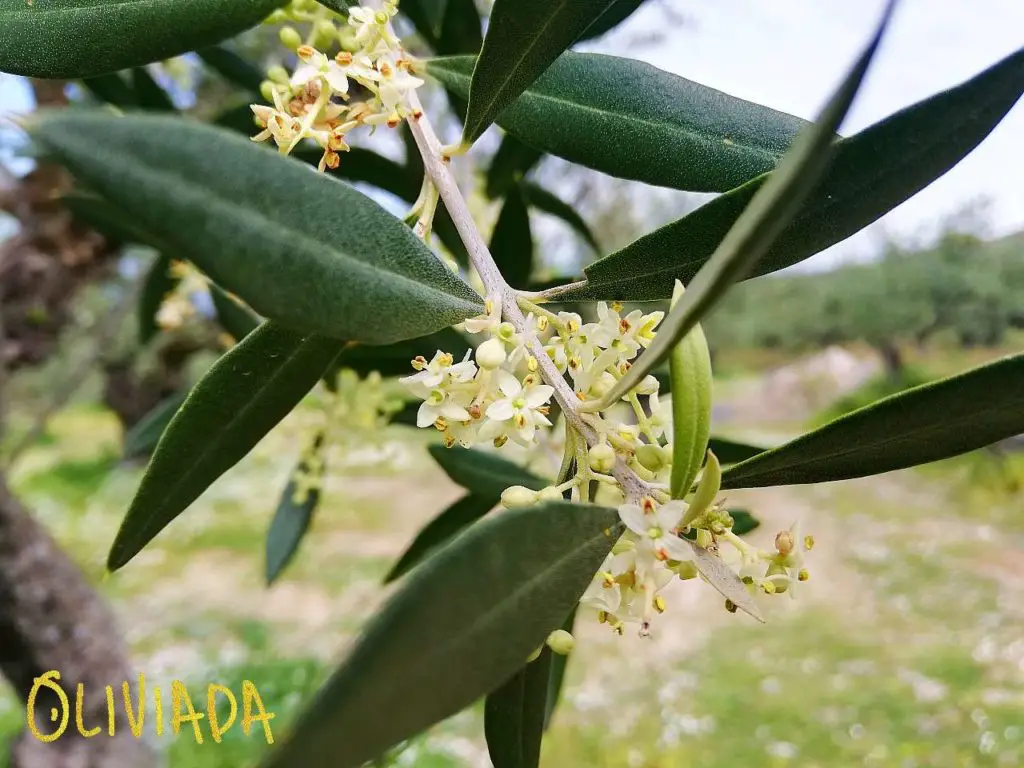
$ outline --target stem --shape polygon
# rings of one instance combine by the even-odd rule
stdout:
[[[579,401],[572,389],[547,355],[535,334],[527,333],[525,317],[518,304],[516,292],[506,283],[481,236],[449,166],[449,156],[443,153],[441,144],[423,111],[417,95],[412,93],[409,100],[414,114],[408,120],[411,133],[422,156],[426,173],[430,176],[467,250],[470,259],[483,284],[486,294],[500,299],[503,319],[512,324],[526,340],[528,348],[536,359],[543,379],[554,388],[554,397],[569,424],[591,445],[599,441],[594,430],[580,418],[578,411]],[[649,492],[649,487],[619,459],[613,474],[625,490],[627,500],[636,501]]]

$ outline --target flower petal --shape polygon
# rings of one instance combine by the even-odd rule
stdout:
[[[623,504],[618,509],[619,517],[629,530],[642,536],[646,536],[648,530],[651,526],[651,520],[643,511],[639,505],[631,504]]]

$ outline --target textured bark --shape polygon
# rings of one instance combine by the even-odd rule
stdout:
[[[0,474],[0,670],[25,704],[37,677],[53,669],[60,673],[59,684],[69,699],[69,723],[64,733],[54,741],[46,744],[26,729],[11,747],[11,768],[131,768],[156,765],[158,760],[146,741],[132,737],[121,695],[123,680],[131,684],[133,698],[137,697],[136,683],[112,612],[46,530],[33,519],[9,491]],[[55,732],[57,724],[50,721],[51,708],[64,709],[57,695],[46,687],[40,688],[33,708],[38,731],[45,735]],[[102,732],[87,740],[78,733],[75,717],[77,685],[84,685],[82,720],[86,729],[101,726]],[[115,693],[115,737],[107,734],[107,705],[104,687],[111,684]]]

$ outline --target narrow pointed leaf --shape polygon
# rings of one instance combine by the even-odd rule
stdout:
[[[505,134],[497,151],[492,158],[485,177],[485,192],[489,199],[502,198],[514,184],[522,179],[542,158],[543,153],[524,144],[509,134]]]
[[[261,82],[265,79],[265,75],[248,61],[233,51],[223,46],[212,46],[198,50],[197,54],[206,65],[230,82],[253,94],[259,94]]]
[[[578,43],[593,39],[605,34],[629,18],[647,0],[616,0],[596,19],[586,28],[577,41]]]
[[[237,343],[245,338],[260,325],[261,319],[250,310],[217,286],[211,283],[210,288],[211,298],[219,324]]]
[[[192,50],[217,43],[256,25],[282,4],[283,0],[151,0],[142,3],[135,0],[38,0],[34,2],[3,0],[0,4],[0,71],[29,77],[71,79],[111,72],[173,57]]]
[[[533,148],[614,176],[690,191],[724,192],[774,168],[806,121],[729,95],[634,60],[598,54],[568,52],[559,57],[539,79],[497,117],[497,123],[509,133]],[[451,91],[464,98],[468,93],[474,57],[454,57],[429,60],[425,68]]]
[[[671,469],[670,490],[673,498],[680,499],[688,493],[703,464],[708,450],[713,390],[710,356],[703,330],[698,323],[669,353],[672,384],[671,392],[673,461]]]
[[[166,244],[158,241],[149,233],[140,228],[138,223],[104,199],[93,195],[72,192],[61,197],[61,201],[72,213],[75,217],[88,224],[108,238],[125,244],[132,243],[152,247],[161,251]]]
[[[188,395],[188,389],[169,396],[160,402],[131,428],[124,436],[123,455],[125,459],[134,459],[149,455],[157,445],[164,431]]]
[[[908,389],[852,412],[794,440],[731,467],[723,473],[723,488],[736,488],[819,483],[873,475],[954,457],[1024,432],[1024,354],[1016,354],[945,379]]]
[[[524,193],[518,184],[511,188],[503,204],[493,230],[489,246],[491,255],[506,281],[514,288],[523,288],[527,285],[533,268],[534,246],[530,223],[529,211]]]
[[[561,219],[567,224],[596,252],[600,252],[600,248],[590,228],[584,219],[578,214],[574,208],[549,191],[535,184],[527,182],[523,185],[529,204],[541,211]]]
[[[352,187],[312,171],[305,164],[259,147],[238,134],[185,119],[148,115],[114,116],[88,110],[61,110],[34,117],[31,134],[54,158],[145,228],[181,251],[215,282],[242,299],[257,313],[296,330],[371,344],[385,344],[439,330],[479,312],[483,302],[477,294],[454,274],[399,220]]]
[[[487,33],[473,71],[469,92],[469,101],[463,136],[470,143],[479,138],[494,119],[543,73],[590,25],[614,4],[616,0],[495,0],[491,10]]]
[[[697,274],[680,300],[661,323],[655,340],[606,396],[604,402],[613,403],[634,387],[669,354],[675,345],[710,311],[733,283],[747,276],[802,205],[828,167],[834,145],[833,137],[852,103],[888,23],[897,0],[890,0],[872,39],[825,107],[816,123],[803,132],[776,172],[767,181],[713,255]]]
[[[549,483],[521,467],[490,452],[457,447],[447,448],[441,445],[433,445],[428,449],[431,455],[453,482],[475,494],[494,499],[495,504],[503,491],[510,486],[520,485],[539,491]]]
[[[466,707],[507,680],[574,607],[620,531],[616,510],[574,503],[561,502],[505,511],[470,528],[398,586],[398,590],[369,624],[343,663],[309,704],[285,742],[272,750],[262,765],[266,768],[357,768],[399,742]]]
[[[322,478],[324,470],[323,432],[317,432],[308,453],[301,458],[288,480],[271,523],[266,540],[266,582],[268,586],[274,583],[293,559],[302,541],[309,529],[310,524],[321,498],[321,487],[317,484],[309,485],[308,477]]]
[[[99,100],[112,105],[122,110],[128,110],[137,107],[137,99],[134,90],[125,79],[121,73],[115,72],[82,79],[80,83],[90,94]]]
[[[173,290],[180,280],[171,273],[171,258],[161,253],[155,260],[145,278],[139,297],[138,319],[139,323],[139,342],[145,344],[158,333],[160,329],[157,319],[157,315],[166,296]]]
[[[164,432],[114,542],[108,558],[108,567],[112,572],[123,566],[206,490],[219,477],[245,456],[267,433],[291,411],[312,388],[342,347],[342,341],[311,335],[303,336],[268,321],[221,357],[197,383]]]
[[[769,449],[719,437],[710,437],[708,447],[716,456],[722,465],[738,463],[768,450]]]
[[[821,183],[748,276],[755,277],[782,269],[809,258],[865,228],[951,170],[989,135],[1024,93],[1024,48],[963,83],[908,107],[836,144],[832,163]],[[766,174],[722,195],[683,218],[661,228],[585,268],[588,286],[565,295],[566,299],[611,299],[643,301],[669,298],[675,278],[688,284],[771,176]]]
[[[427,524],[417,535],[411,544],[399,558],[384,579],[385,585],[401,577],[443,546],[459,533],[491,511],[498,502],[498,498],[470,493],[457,500]]]
[[[140,109],[159,112],[175,112],[176,108],[172,100],[165,90],[159,85],[144,67],[136,67],[131,70],[131,81],[137,104]]]
[[[543,734],[552,662],[556,655],[545,645],[537,659],[527,663],[499,688],[486,697],[484,711],[484,729],[489,754],[493,768],[538,768]]]

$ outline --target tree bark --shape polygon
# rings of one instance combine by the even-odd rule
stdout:
[[[111,611],[45,529],[34,520],[10,492],[0,472],[0,669],[25,705],[39,676],[54,670],[60,673],[59,684],[66,694],[69,719],[63,734],[53,742],[43,742],[26,728],[11,748],[11,768],[133,768],[156,765],[159,761],[147,742],[132,735],[122,699],[122,683],[128,681],[137,702],[137,674],[133,679],[126,650]],[[57,731],[65,706],[53,689],[39,687],[33,709],[37,732],[47,736]],[[91,738],[83,738],[76,723],[76,695],[80,684],[84,690],[81,722],[87,731],[99,725],[103,730]],[[114,689],[115,736],[108,735],[108,711],[105,689],[109,684]],[[57,709],[58,721],[51,721],[51,709]]]

